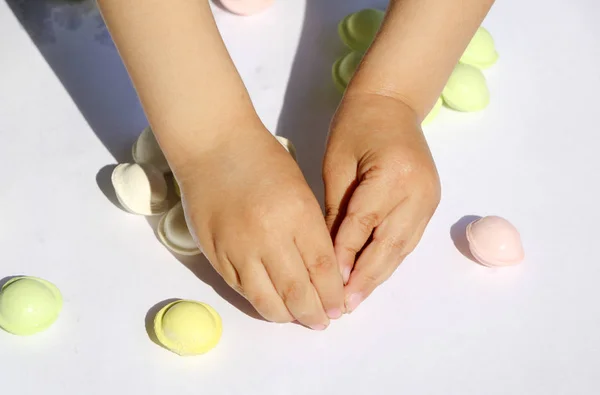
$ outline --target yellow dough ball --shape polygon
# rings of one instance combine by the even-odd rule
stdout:
[[[167,305],[158,312],[154,320],[154,329],[157,339],[165,348],[181,356],[188,356],[204,354],[214,348],[218,343],[222,334],[222,320],[218,313],[210,306],[204,303],[188,300],[178,300]]]

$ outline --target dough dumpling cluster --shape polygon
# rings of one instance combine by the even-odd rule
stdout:
[[[111,179],[117,199],[124,210],[132,214],[147,216],[161,216],[157,232],[160,240],[169,250],[177,254],[187,256],[199,255],[200,251],[189,230],[181,201],[181,190],[157,141],[151,128],[147,126],[141,133],[133,145],[132,152],[133,163],[122,163],[116,166],[112,173]],[[280,136],[274,136],[285,150],[296,160],[296,149],[290,140]]]
[[[449,78],[441,96],[423,122],[424,125],[432,121],[440,111],[443,104],[447,107],[460,112],[476,112],[485,109],[490,101],[490,94],[483,71],[494,65],[499,58],[492,35],[483,27],[479,27]],[[344,92],[355,72],[359,66],[365,53],[375,38],[383,21],[385,14],[382,10],[367,8],[347,15],[338,25],[338,33],[341,40],[350,51],[335,62],[332,68],[332,76],[334,84],[340,92]]]

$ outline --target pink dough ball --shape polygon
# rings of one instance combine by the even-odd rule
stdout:
[[[474,258],[482,264],[491,267],[497,267],[515,265],[521,262],[524,258],[524,251],[519,232],[510,222],[503,218],[496,216],[487,216],[470,223],[467,227],[466,232],[466,236],[469,243],[469,248]]]

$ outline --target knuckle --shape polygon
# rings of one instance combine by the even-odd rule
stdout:
[[[244,294],[248,300],[261,314],[268,313],[271,309],[272,302],[270,301],[270,297],[266,293],[258,292],[249,292],[245,289]]]
[[[379,224],[381,220],[380,215],[376,212],[371,212],[364,214],[355,214],[351,215],[354,219],[358,225],[361,231],[365,234],[371,234],[374,228]]]
[[[281,292],[281,296],[283,300],[286,305],[293,304],[303,301],[306,293],[306,288],[305,284],[300,281],[292,280],[285,284]]]
[[[350,254],[355,255],[357,255],[359,253],[360,249],[352,246],[345,246],[342,248]]]
[[[318,255],[312,263],[308,265],[309,273],[311,277],[320,276],[324,274],[331,273],[336,267],[336,263],[334,259],[328,255]]]
[[[332,204],[326,204],[325,207],[325,218],[330,220],[334,220],[338,216],[339,212],[339,206]]]
[[[365,272],[361,274],[361,278],[364,290],[365,289],[370,290],[375,289],[379,284],[380,286],[381,281],[378,275],[374,273],[369,272]]]
[[[403,251],[407,248],[407,243],[406,239],[403,238],[398,236],[392,236],[384,239],[382,242],[386,250],[391,251],[400,250],[398,251]]]
[[[273,297],[265,293],[257,292],[253,292],[245,295],[246,298],[259,314],[269,321],[279,323],[284,323],[291,322],[293,318],[291,316],[286,310],[279,308],[277,301],[273,299]]]

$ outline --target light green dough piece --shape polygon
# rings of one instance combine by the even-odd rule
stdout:
[[[472,66],[459,63],[455,68],[450,77],[442,93],[443,99],[447,106],[455,110],[465,112],[474,112],[482,110],[490,103],[490,95],[484,75],[480,70]]]
[[[382,23],[385,13],[380,10],[368,8],[348,15],[338,24],[338,33],[344,44],[354,51],[365,52],[369,47],[373,41]]]
[[[495,64],[499,56],[496,50],[494,41],[489,31],[482,27],[479,27],[477,31],[471,40],[465,51],[460,59],[461,63],[473,66],[482,69],[488,68]]]
[[[179,300],[170,303],[161,309],[154,318],[154,331],[160,344],[169,350],[181,356],[201,355],[213,349],[218,343],[221,338],[223,330],[221,317],[212,307],[207,304],[190,300]]]
[[[62,308],[62,297],[60,292],[54,284],[39,278],[26,276],[12,279],[5,284],[0,292],[0,327],[10,333],[23,336],[31,335],[46,330],[55,322]]]
[[[429,113],[425,118],[422,123],[422,125],[426,125],[430,123],[439,113],[443,103],[441,96],[436,102],[434,106]]]
[[[336,61],[333,66],[332,70],[332,74],[333,80],[336,86],[341,93],[343,93],[348,85],[362,59],[363,54],[359,52],[354,51],[345,55]]]

